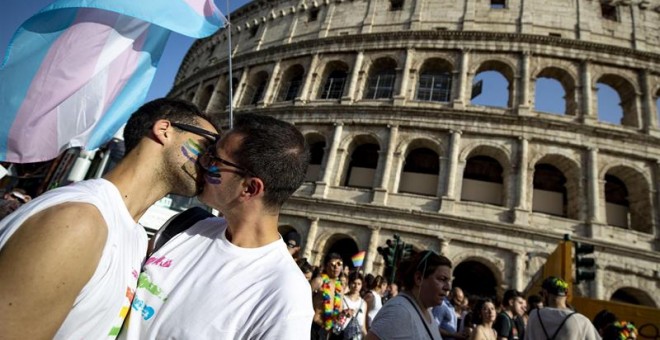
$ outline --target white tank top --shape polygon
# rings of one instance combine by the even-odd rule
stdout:
[[[23,222],[34,214],[52,206],[69,202],[82,202],[93,204],[101,213],[108,226],[108,234],[101,258],[94,274],[78,295],[71,310],[55,336],[55,339],[114,339],[118,333],[130,306],[137,282],[138,274],[147,249],[147,236],[143,228],[137,225],[128,211],[117,188],[109,181],[102,179],[95,179],[76,183],[49,191],[22,206],[15,212],[0,221],[0,250]]]
[[[373,296],[373,306],[369,306],[368,319],[368,323],[371,324],[378,312],[382,307],[382,298],[380,294],[373,290],[371,290],[371,292]]]

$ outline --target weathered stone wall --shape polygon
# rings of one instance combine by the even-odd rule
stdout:
[[[488,0],[441,1],[437,0],[404,1],[400,10],[390,10],[392,3],[384,0],[324,1],[261,1],[248,4],[232,14],[234,102],[235,112],[258,112],[294,122],[311,142],[325,141],[320,174],[308,180],[284,208],[282,222],[303,234],[304,254],[316,264],[335,241],[348,237],[367,252],[366,271],[380,272],[384,264],[375,249],[396,233],[419,249],[432,249],[446,254],[453,262],[478,261],[493,271],[500,291],[510,287],[523,289],[564,234],[595,244],[598,269],[597,282],[579,287],[584,294],[607,300],[618,288],[636,289],[647,295],[646,303],[659,306],[660,237],[660,134],[657,103],[660,92],[660,1],[609,1],[616,10],[616,21],[601,17],[601,1],[591,0],[509,0],[505,9],[491,9]],[[183,62],[171,95],[193,100],[214,115],[226,117],[228,101],[227,31],[220,31],[213,36],[195,43]],[[488,156],[502,167],[501,204],[463,200],[464,172],[473,156]],[[534,182],[536,167],[541,164],[554,166],[565,177],[566,203],[562,215],[545,214],[534,208]],[[401,192],[404,167],[411,152],[421,147],[433,151],[438,157],[437,187],[425,194]],[[479,106],[470,99],[474,79],[483,71],[497,71],[508,83],[508,104],[504,107]],[[352,155],[359,146],[372,143],[378,146],[378,161],[373,173],[373,182],[368,188],[345,186]],[[562,84],[566,105],[563,115],[536,111],[535,89],[539,78],[551,78]],[[626,185],[629,214],[627,228],[610,224],[605,177],[615,176]],[[431,67],[448,73],[451,84],[448,101],[417,100],[421,77]],[[605,123],[598,118],[598,83],[612,87],[620,95],[624,113],[620,124]],[[369,79],[385,68],[395,76],[391,95],[381,99],[368,99]],[[338,70],[346,73],[341,95],[332,99],[321,98],[331,73]],[[282,93],[291,86],[292,70],[303,70],[295,100],[280,101]]]

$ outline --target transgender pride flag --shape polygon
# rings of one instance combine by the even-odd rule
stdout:
[[[224,24],[224,18],[212,0],[59,0],[44,9],[24,23],[13,36],[0,70],[0,160],[19,163],[43,161],[55,158],[62,150],[71,147],[97,148],[110,139],[127,120],[132,112],[143,103],[165,45],[171,31],[196,38],[210,36]]]

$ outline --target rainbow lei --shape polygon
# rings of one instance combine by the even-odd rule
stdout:
[[[324,308],[322,317],[324,325],[325,330],[331,330],[333,326],[334,322],[340,313],[341,308],[342,304],[341,297],[342,287],[340,279],[336,279],[334,284],[335,288],[334,301],[331,300],[330,294],[331,280],[327,274],[322,274],[323,283],[321,289],[322,290],[323,306]]]
[[[616,321],[613,326],[619,329],[619,339],[622,340],[626,340],[633,337],[636,338],[638,333],[636,328],[633,324],[626,321]]]

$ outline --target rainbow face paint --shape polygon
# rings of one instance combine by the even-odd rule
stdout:
[[[181,151],[184,157],[185,157],[190,161],[194,163],[198,161],[197,160],[199,156],[204,150],[204,148],[202,147],[192,139],[188,139],[181,147]]]

